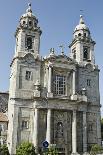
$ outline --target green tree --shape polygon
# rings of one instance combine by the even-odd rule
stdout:
[[[103,149],[100,145],[96,144],[91,147],[90,155],[95,155],[103,153]]]
[[[101,120],[101,136],[103,142],[103,117]]]
[[[26,142],[24,142],[20,144],[16,150],[16,155],[36,155],[35,150],[35,149],[32,143]]]
[[[1,145],[0,148],[0,155],[9,155],[8,147],[5,145]]]

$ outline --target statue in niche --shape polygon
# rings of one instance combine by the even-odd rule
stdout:
[[[62,122],[58,122],[57,125],[56,134],[56,138],[63,138],[63,123]]]

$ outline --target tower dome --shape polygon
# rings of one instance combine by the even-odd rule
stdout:
[[[32,3],[28,3],[28,10],[27,8],[26,13],[25,13],[20,17],[23,18],[28,17],[32,17],[36,18],[34,14],[32,13],[31,4]]]
[[[41,35],[41,29],[40,31],[38,25],[37,27],[38,21],[38,20],[34,14],[32,12],[31,5],[29,2],[28,7],[28,8],[25,13],[21,16],[18,27],[17,28],[15,35],[17,35],[18,31],[18,30],[22,28],[23,29],[30,29],[31,31],[31,29],[35,31],[37,28],[40,32]]]
[[[91,38],[90,34],[90,30],[89,29],[86,25],[83,19],[83,17],[81,14],[80,17],[79,23],[75,28],[73,34],[73,39],[75,39],[79,37],[80,38],[89,38],[90,39]]]
[[[89,29],[86,25],[83,19],[83,16],[81,14],[80,17],[79,24],[75,27],[74,32],[77,31],[81,30],[85,30],[89,31]]]

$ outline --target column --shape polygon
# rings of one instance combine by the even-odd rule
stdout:
[[[73,70],[73,79],[72,83],[73,95],[75,95],[75,70]]]
[[[36,107],[35,111],[34,122],[34,145],[37,153],[38,147],[38,124],[39,118],[38,120],[39,116],[39,111]]]
[[[48,85],[48,92],[51,93],[51,88],[52,76],[52,69],[50,65],[49,68],[49,72]]]
[[[51,109],[48,109],[47,114],[47,128],[46,135],[46,139],[50,145],[51,143]]]
[[[86,116],[86,112],[83,112],[83,153],[86,153],[87,151],[87,123]]]
[[[73,154],[77,153],[77,141],[76,128],[76,110],[73,110],[72,124],[72,154]]]

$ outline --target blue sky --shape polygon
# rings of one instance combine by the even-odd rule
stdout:
[[[90,29],[92,37],[96,42],[95,50],[96,64],[98,64],[101,71],[100,74],[100,86],[101,100],[101,104],[103,104],[103,50],[102,52],[103,44],[103,1],[85,0],[0,0],[0,74],[0,91],[6,91],[9,89],[9,85],[10,63],[14,54],[15,42],[14,34],[19,21],[21,15],[24,13],[28,6],[27,5],[30,1],[32,4],[32,8],[33,12],[39,20],[39,24],[43,32],[41,38],[41,55],[46,56],[49,52],[50,47],[54,47],[58,54],[60,51],[59,46],[60,44],[64,44],[65,48],[65,52],[68,56],[70,50],[69,50],[68,46],[70,43],[72,39],[72,34],[75,27],[78,24],[79,20],[79,15],[81,14],[80,10],[83,10],[84,19],[86,24]]]

